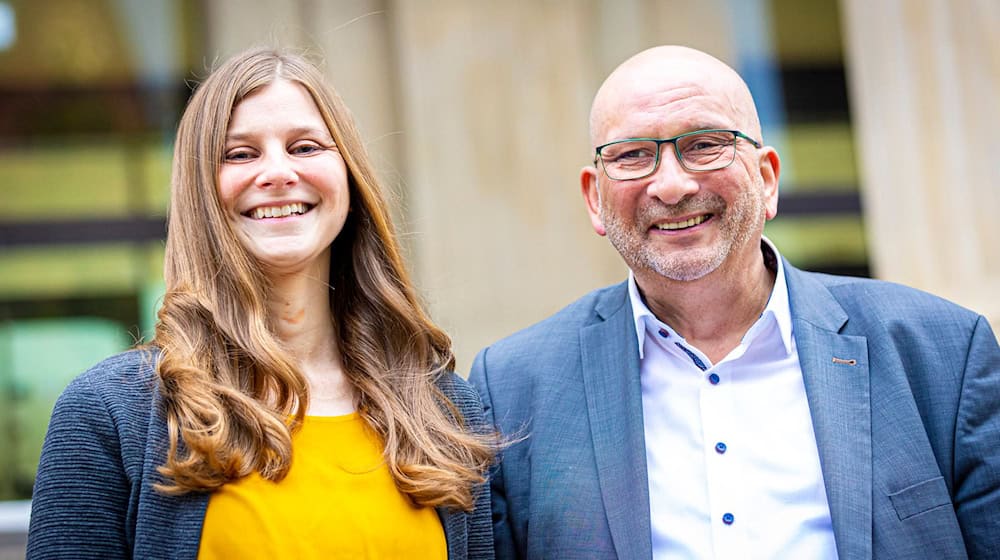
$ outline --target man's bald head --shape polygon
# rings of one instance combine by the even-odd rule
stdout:
[[[605,81],[595,96],[590,115],[590,130],[591,142],[593,146],[618,138],[610,138],[623,114],[641,112],[646,108],[673,104],[680,108],[684,107],[683,99],[697,96],[714,98],[719,111],[729,113],[732,123],[718,123],[721,128],[736,128],[759,140],[761,136],[759,120],[750,91],[740,76],[728,65],[706,53],[684,46],[658,46],[638,53],[617,67]]]

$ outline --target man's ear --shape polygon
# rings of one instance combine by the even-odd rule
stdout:
[[[599,172],[595,166],[587,166],[582,169],[580,175],[581,189],[594,230],[598,235],[605,236],[606,232],[603,222],[600,216],[601,200],[597,178]]]
[[[771,220],[776,216],[779,196],[779,181],[781,165],[779,156],[777,152],[773,147],[765,146],[760,151],[759,169],[763,182],[763,199],[765,204],[766,214],[766,219]]]

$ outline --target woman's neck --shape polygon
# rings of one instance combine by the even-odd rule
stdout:
[[[331,305],[331,288],[325,275],[298,275],[271,279],[270,309],[271,319],[276,336],[280,339],[305,377],[309,388],[310,400],[307,415],[337,415],[352,412],[355,408],[355,391],[344,374],[342,357],[334,327]]]
[[[301,358],[311,355],[318,349],[335,342],[332,314],[330,304],[330,288],[324,278],[308,277],[303,274],[289,277],[272,278],[269,302],[269,313],[275,333],[296,357]]]

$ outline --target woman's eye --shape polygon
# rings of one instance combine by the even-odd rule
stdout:
[[[253,153],[247,150],[233,150],[225,154],[225,161],[230,162],[237,162],[248,161],[255,157]]]
[[[318,145],[311,143],[301,143],[295,145],[290,149],[290,153],[297,155],[310,155],[323,150],[324,148]]]

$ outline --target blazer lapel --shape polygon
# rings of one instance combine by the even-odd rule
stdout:
[[[625,283],[606,292],[595,308],[599,318],[597,322],[581,329],[580,336],[584,380],[592,438],[603,502],[614,545],[619,558],[628,559],[651,558],[651,536],[640,379],[640,370],[634,324]]]
[[[840,558],[870,558],[872,553],[872,478],[871,411],[867,341],[864,337],[838,334],[849,318],[827,288],[814,278],[792,267],[784,261],[795,339],[814,428],[838,552]]]

